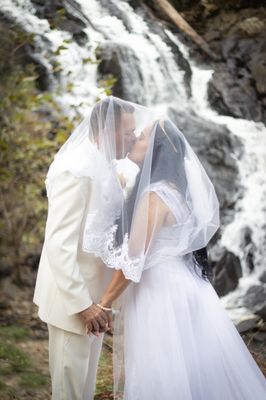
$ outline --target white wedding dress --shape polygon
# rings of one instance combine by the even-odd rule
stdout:
[[[132,282],[123,293],[124,335],[124,362],[125,382],[123,400],[266,400],[266,380],[233,323],[229,317],[211,283],[201,277],[201,269],[197,265],[195,272],[191,254],[180,257],[174,255],[178,240],[185,240],[178,236],[178,223],[171,226],[164,226],[159,233],[147,261],[146,267],[139,283]],[[169,190],[173,190],[165,183],[152,184],[153,188],[169,206],[178,221],[186,210],[182,210],[179,201],[169,205]]]

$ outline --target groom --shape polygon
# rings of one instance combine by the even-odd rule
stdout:
[[[111,327],[110,315],[96,305],[99,301],[113,273],[112,269],[106,268],[100,259],[92,254],[83,252],[80,245],[85,221],[90,205],[90,199],[94,183],[89,177],[76,177],[70,171],[65,171],[53,178],[53,189],[51,194],[48,198],[49,205],[45,231],[45,237],[37,276],[33,302],[38,305],[38,314],[41,320],[47,323],[49,335],[49,367],[52,385],[52,400],[93,400],[97,370],[103,340],[104,332]],[[136,139],[134,132],[135,128],[134,107],[126,102],[123,108],[118,109],[116,130],[115,134],[117,159],[123,159],[132,147]],[[91,123],[93,124],[93,116],[99,115],[99,110],[103,111],[103,104],[108,105],[108,98],[95,104],[92,112]],[[97,335],[87,335],[87,329],[101,332]]]

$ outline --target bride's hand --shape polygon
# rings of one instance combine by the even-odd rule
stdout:
[[[105,314],[107,318],[107,321],[104,327],[103,326],[99,326],[99,330],[94,330],[92,325],[87,325],[87,334],[91,334],[91,333],[97,336],[100,335],[98,334],[104,332],[108,331],[111,333],[113,333],[113,324],[112,326],[113,318],[112,312],[111,310],[109,311],[104,311]],[[108,305],[108,307],[111,307],[111,305]]]
[[[106,313],[108,317],[108,324],[107,322],[105,328],[101,328],[101,326],[98,332],[100,333],[108,331],[111,333],[113,333],[112,319],[112,313],[113,312],[110,311],[106,312]],[[96,331],[93,330],[89,332],[92,332],[90,333],[96,334]],[[110,316],[110,320],[108,314],[111,314]]]
[[[113,333],[113,318],[112,311],[106,311],[107,316],[108,320],[107,329],[110,333]]]

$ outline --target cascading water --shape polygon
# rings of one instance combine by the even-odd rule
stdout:
[[[190,59],[190,65],[192,72],[192,97],[191,101],[199,114],[217,123],[226,125],[233,134],[240,138],[244,146],[244,151],[242,157],[237,161],[241,183],[244,189],[244,196],[238,201],[233,222],[223,227],[221,244],[238,256],[241,261],[243,276],[240,278],[237,289],[227,295],[222,297],[221,299],[228,311],[232,310],[230,314],[232,318],[236,320],[244,314],[248,313],[248,309],[245,306],[245,297],[248,288],[254,285],[261,285],[259,278],[265,270],[266,248],[266,236],[265,232],[266,224],[266,127],[261,123],[219,115],[215,111],[210,108],[207,98],[208,83],[211,78],[213,71],[209,69],[200,69]],[[253,262],[255,267],[251,274],[248,262],[248,246],[245,245],[244,236],[247,229],[250,231],[253,237]],[[178,45],[180,50],[183,51],[185,57],[189,59],[188,53],[186,49],[178,39],[168,32],[171,39]]]
[[[177,96],[183,105],[187,100],[186,93],[183,82],[183,77],[175,62],[170,50],[158,35],[152,33],[143,19],[134,13],[130,6],[125,1],[117,2],[121,11],[121,15],[127,15],[127,25],[130,25],[130,33],[122,21],[108,14],[97,0],[77,0],[75,4],[80,5],[80,14],[87,26],[83,31],[88,37],[88,42],[81,45],[72,40],[72,35],[66,31],[51,29],[47,20],[38,18],[34,7],[30,0],[22,1],[5,0],[1,8],[4,13],[23,26],[26,31],[35,34],[35,55],[50,73],[51,84],[56,100],[73,115],[78,112],[84,115],[97,96],[101,97],[103,93],[97,86],[96,79],[97,66],[89,61],[95,61],[95,50],[99,44],[104,43],[114,44],[120,51],[124,83],[131,95],[141,103],[148,105],[169,103],[169,91],[173,92],[172,103]],[[53,72],[55,67],[59,78],[55,79]],[[73,13],[76,12],[76,8],[72,7]]]
[[[233,221],[222,228],[221,244],[240,258],[243,272],[236,290],[221,298],[231,317],[237,321],[237,316],[248,313],[245,295],[251,285],[264,285],[258,278],[265,269],[266,249],[265,225],[266,221],[266,177],[264,173],[266,169],[266,130],[262,124],[219,115],[209,107],[206,94],[208,82],[212,74],[211,70],[198,68],[189,58],[187,50],[171,32],[161,29],[161,33],[150,28],[143,15],[136,14],[126,1],[119,0],[107,3],[103,0],[79,0],[61,2],[68,8],[68,12],[78,16],[85,26],[82,32],[89,38],[81,43],[73,39],[72,34],[66,30],[52,29],[47,19],[40,19],[33,3],[29,0],[4,0],[1,7],[2,13],[22,26],[25,31],[35,34],[34,56],[46,69],[51,90],[55,99],[72,118],[78,114],[84,116],[97,97],[103,97],[105,92],[97,86],[97,63],[94,63],[96,47],[104,47],[106,53],[116,51],[119,61],[123,83],[129,99],[147,105],[153,105],[163,112],[171,108],[179,111],[186,110],[220,125],[226,125],[230,132],[239,138],[243,145],[244,150],[241,159],[237,160],[244,196],[238,200]],[[177,48],[192,71],[191,88],[191,99],[188,95],[185,81],[184,70],[180,68],[169,44],[165,40],[165,36]],[[247,228],[250,233],[254,267],[251,272],[248,262],[248,248],[243,239]],[[112,6],[114,15],[109,14]]]

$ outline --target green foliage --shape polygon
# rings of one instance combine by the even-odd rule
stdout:
[[[43,373],[37,369],[32,359],[25,351],[18,347],[18,341],[25,341],[29,338],[30,332],[27,328],[15,326],[8,326],[4,327],[0,327],[0,374],[1,378],[0,383],[0,392],[6,392],[13,393],[14,395],[18,394],[19,388],[36,389],[47,385],[49,381],[49,376]]]
[[[94,60],[90,57],[86,57],[88,58],[84,58],[82,62],[84,63],[82,64],[89,64],[87,63],[92,64],[100,64],[101,61],[99,60]]]
[[[66,21],[66,15],[65,10],[63,7],[56,10],[56,11],[52,17],[48,19],[49,23],[51,29],[55,29],[62,23]]]
[[[6,388],[6,384],[2,381],[0,379],[0,391],[2,391]]]
[[[15,25],[0,21],[0,229],[1,233],[0,256],[7,264],[15,267],[16,276],[19,282],[20,276],[20,266],[28,253],[40,253],[40,246],[43,240],[45,223],[47,215],[47,203],[44,180],[49,166],[55,153],[66,139],[73,128],[74,121],[70,121],[62,112],[52,98],[51,93],[39,89],[40,70],[30,59],[26,50],[34,41],[34,35],[23,32]],[[112,87],[116,81],[112,75],[99,82],[106,94],[111,94]],[[55,50],[55,55],[66,49],[69,43],[66,39],[63,44]],[[53,72],[58,73],[63,68],[55,59]],[[64,11],[60,9],[56,15],[60,21],[65,18]],[[86,58],[83,63],[99,63],[98,59]],[[71,82],[67,87],[68,92],[72,90]]]
[[[73,123],[63,116],[58,107],[53,101],[49,93],[39,91],[37,83],[38,76],[35,66],[27,60],[26,54],[22,55],[22,50],[27,38],[31,42],[33,36],[20,35],[11,32],[11,28],[6,30],[4,37],[9,39],[5,45],[1,46],[4,40],[0,39],[1,59],[8,59],[9,69],[0,64],[0,158],[0,229],[2,234],[0,248],[0,256],[5,258],[10,265],[18,266],[27,253],[38,251],[44,232],[44,223],[46,218],[47,210],[44,181],[47,170],[55,152],[66,139],[73,127]],[[16,49],[21,52],[18,58]]]
[[[57,117],[57,130],[54,134],[53,122],[41,115],[41,106],[56,109],[56,105],[52,103],[47,94],[39,93],[36,88],[36,75],[33,65],[27,65],[26,68],[15,67],[12,73],[0,84],[0,88],[3,95],[0,100],[0,124],[1,128],[0,137],[0,172],[1,200],[0,211],[2,215],[0,226],[3,236],[0,251],[2,255],[8,255],[13,258],[12,263],[19,263],[19,258],[28,251],[33,251],[39,243],[43,232],[43,223],[47,209],[46,199],[42,194],[45,176],[48,166],[60,144],[64,142],[73,126],[65,117],[60,116],[59,111]],[[53,140],[51,140],[51,132]]]
[[[7,338],[10,340],[15,340],[17,341],[26,339],[30,334],[30,332],[29,328],[18,326],[12,325],[10,326],[4,326],[0,328],[0,340]]]
[[[23,373],[22,373],[20,378],[19,381],[19,385],[24,387],[27,388],[38,389],[39,387],[47,385],[48,381],[48,377],[42,374],[37,372],[32,372],[28,371]]]
[[[7,374],[10,372],[22,372],[27,368],[28,368],[30,364],[27,356],[24,352],[17,348],[12,344],[4,343],[0,343],[0,359],[4,361],[4,363],[1,363],[3,367],[2,368],[1,374]]]
[[[99,362],[99,372],[97,375],[96,391],[95,392],[96,398],[104,393],[105,394],[109,393],[110,394],[112,393],[113,383],[113,376],[112,353],[112,339],[106,334],[104,338],[103,347],[100,357]]]
[[[111,95],[112,93],[112,89],[115,84],[116,84],[117,80],[118,79],[111,74],[104,76],[104,79],[100,79],[98,82],[98,85],[102,88],[103,88],[106,95]]]
[[[9,75],[10,71],[16,63],[22,65],[28,61],[28,58],[24,50],[26,45],[31,46],[33,42],[34,38],[34,34],[27,33],[18,28],[19,27],[14,28],[14,26],[6,23],[0,21],[0,63],[1,81],[4,82],[5,75]]]

